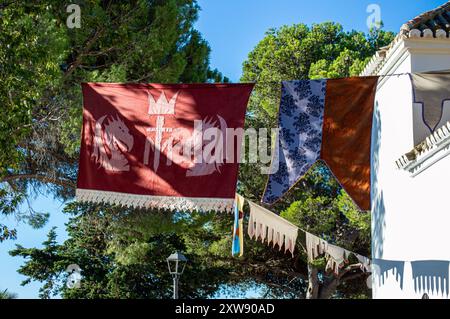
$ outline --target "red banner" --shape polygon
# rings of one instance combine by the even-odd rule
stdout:
[[[246,108],[253,84],[123,84],[87,83],[82,85],[84,101],[82,136],[76,198],[81,201],[102,202],[127,206],[168,209],[173,210],[232,211],[236,188],[238,165]]]

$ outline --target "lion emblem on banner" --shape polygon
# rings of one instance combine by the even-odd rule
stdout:
[[[95,129],[92,157],[98,164],[106,170],[114,172],[129,171],[130,167],[128,161],[124,155],[125,152],[130,152],[133,146],[134,139],[125,123],[116,114],[116,117],[105,115],[96,122]]]

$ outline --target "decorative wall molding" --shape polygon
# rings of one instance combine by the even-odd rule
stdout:
[[[439,128],[411,151],[401,156],[395,163],[398,169],[401,169],[409,172],[411,177],[415,177],[416,176],[434,164],[449,155],[450,155],[450,122],[447,122],[445,125]]]

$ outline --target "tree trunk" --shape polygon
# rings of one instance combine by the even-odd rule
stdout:
[[[308,265],[308,280],[309,278],[308,288],[307,292],[306,299],[317,299],[319,295],[319,291],[320,285],[318,277],[318,269],[309,264]]]
[[[319,295],[318,298],[321,299],[330,299],[336,291],[336,290],[340,283],[340,279],[334,277],[331,279],[326,279],[322,286],[321,284]]]

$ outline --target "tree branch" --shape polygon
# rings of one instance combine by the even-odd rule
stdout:
[[[358,273],[354,273],[346,276],[341,279],[341,282],[346,282],[352,280],[357,279],[366,275],[366,273],[360,272],[356,272]]]
[[[340,271],[339,274],[338,279],[340,279],[344,277],[347,273],[354,270],[361,269],[361,264],[359,263],[357,264],[353,264],[348,266]]]
[[[88,53],[91,48],[96,42],[100,37],[104,30],[103,28],[101,29],[97,29],[91,39],[88,40],[84,46],[82,52],[80,52],[74,62],[71,63],[70,66],[64,75],[65,78],[68,78],[74,71],[82,62],[82,58]]]
[[[217,261],[228,262],[250,267],[255,270],[262,270],[267,272],[270,271],[277,275],[288,276],[299,278],[306,280],[307,276],[292,269],[284,269],[278,266],[271,263],[271,260],[265,261],[267,262],[250,261],[235,259],[229,259],[221,257],[215,257],[213,258]]]
[[[16,174],[14,175],[10,175],[0,178],[0,183],[3,182],[8,182],[8,183],[14,180],[28,179],[32,179],[37,180],[41,182],[54,184],[57,185],[68,188],[75,189],[76,185],[73,181],[55,178],[37,174]]]

